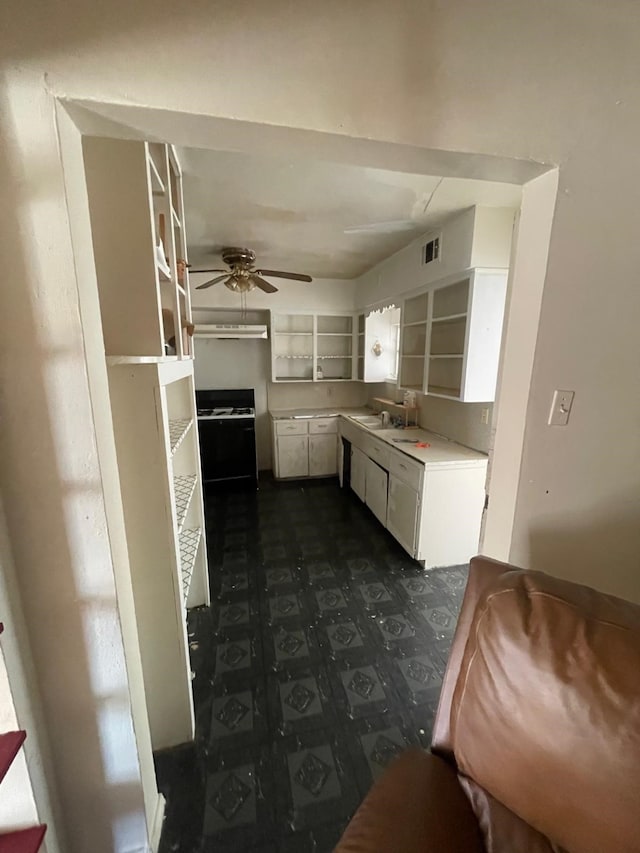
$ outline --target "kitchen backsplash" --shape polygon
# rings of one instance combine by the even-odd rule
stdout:
[[[436,397],[417,394],[419,410],[418,418],[420,426],[433,431],[481,452],[488,452],[490,437],[493,403],[463,403]],[[370,405],[379,409],[381,405],[372,403],[371,399],[376,396],[386,397],[390,399],[401,399],[401,392],[392,384],[368,385]],[[488,424],[481,423],[483,409],[488,409]]]
[[[365,406],[369,395],[369,387],[360,382],[331,382],[327,381],[311,383],[268,383],[267,389],[269,409],[311,408]]]

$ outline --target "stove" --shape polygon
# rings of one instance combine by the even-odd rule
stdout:
[[[253,389],[198,389],[196,393],[196,403],[203,484],[224,484],[228,481],[243,481],[252,486],[257,487],[257,464],[255,430],[255,394]]]
[[[244,418],[255,418],[255,408],[247,406],[245,407],[236,406],[234,407],[226,407],[202,408],[198,407],[197,414],[198,419],[215,418],[225,419]]]

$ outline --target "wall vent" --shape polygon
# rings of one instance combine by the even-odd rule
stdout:
[[[439,260],[440,256],[441,239],[440,236],[435,236],[426,243],[423,250],[423,264],[428,264],[433,262]]]

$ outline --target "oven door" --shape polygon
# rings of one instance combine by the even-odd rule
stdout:
[[[246,479],[257,480],[257,465],[255,435],[255,420],[251,418],[232,418],[228,419],[200,418],[198,422],[203,483],[209,483],[227,480]]]

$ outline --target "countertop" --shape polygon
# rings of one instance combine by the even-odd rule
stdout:
[[[303,408],[275,410],[269,410],[270,415],[274,420],[283,419],[298,418],[302,419],[311,418],[329,417],[341,415],[360,415],[375,414],[372,410],[362,406],[360,407],[312,408]]]
[[[273,419],[330,417],[342,415],[354,426],[366,433],[386,443],[391,447],[426,465],[444,465],[452,463],[475,463],[483,466],[488,460],[487,454],[469,448],[431,432],[420,428],[403,429],[399,428],[384,429],[370,429],[361,423],[352,419],[354,415],[374,415],[373,410],[362,407],[353,408],[331,408],[276,410],[271,410],[270,414]],[[393,439],[416,439],[431,446],[424,448],[417,448],[413,444],[399,443]]]

